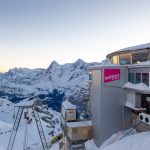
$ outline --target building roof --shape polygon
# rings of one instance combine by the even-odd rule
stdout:
[[[86,121],[82,121],[72,122],[67,122],[67,126],[73,128],[79,127],[92,126],[92,121],[90,120]]]
[[[145,44],[139,45],[129,47],[122,49],[121,49],[115,52],[127,51],[134,50],[146,49],[150,48],[150,43]]]
[[[129,47],[118,50],[107,55],[106,57],[109,58],[109,56],[111,56],[116,53],[124,52],[128,51],[132,51],[146,49],[150,49],[150,43],[145,43],[147,44],[143,44]]]
[[[70,102],[66,100],[66,102],[65,100],[62,104],[65,109],[76,109],[76,106],[71,103]]]

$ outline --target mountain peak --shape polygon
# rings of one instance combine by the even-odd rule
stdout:
[[[86,67],[87,65],[88,64],[81,59],[76,60],[73,64],[75,70],[76,69],[78,68],[84,70]]]
[[[82,63],[86,63],[81,59],[80,58],[78,59],[73,63],[78,63],[78,64]]]
[[[54,61],[51,62],[51,65],[59,65],[59,63],[58,62],[54,60]]]
[[[55,61],[52,61],[48,68],[53,68],[51,67],[56,66],[60,64],[58,62],[54,60]]]
[[[47,69],[48,72],[50,70],[54,67],[59,66],[59,63],[58,65],[57,61],[54,60],[54,62],[53,60]]]
[[[75,61],[74,64],[76,67],[85,65],[87,63],[85,62],[81,59],[79,59]]]
[[[18,68],[16,67],[9,69],[8,72],[14,72],[18,70]]]

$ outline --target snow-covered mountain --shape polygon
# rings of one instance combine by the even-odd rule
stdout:
[[[84,107],[84,105],[83,100],[88,98],[88,69],[90,65],[98,64],[96,63],[87,63],[80,59],[79,58],[76,62],[72,63],[68,63],[63,65],[59,65],[56,61],[53,61],[47,69],[36,69],[18,68],[10,69],[8,72],[0,74],[0,98],[8,99],[12,102],[17,103],[25,99],[28,101],[33,99],[38,96],[41,99],[45,102],[51,107],[55,110],[60,111],[60,105],[64,99],[69,99],[74,103],[78,105],[80,102],[80,107]]]

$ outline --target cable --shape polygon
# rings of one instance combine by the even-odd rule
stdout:
[[[135,129],[142,123],[141,121],[136,125],[134,125],[134,127],[122,137],[121,136],[120,140],[124,138],[125,137]]]

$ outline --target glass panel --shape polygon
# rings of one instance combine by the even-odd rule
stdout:
[[[141,73],[136,73],[136,84],[139,83],[141,83]]]
[[[140,63],[145,61],[150,60],[149,52],[147,51],[143,52],[145,51],[141,52],[135,53],[132,53],[132,63],[135,64]]]
[[[145,84],[149,86],[149,73],[142,73],[142,82]]]
[[[92,81],[92,73],[90,71],[89,76],[89,81]]]
[[[112,63],[115,64],[119,64],[119,55],[115,55],[117,56],[113,56],[112,59]]]
[[[128,81],[131,83],[135,84],[135,73],[129,73],[128,76]]]
[[[127,54],[120,54],[120,58],[119,61],[120,65],[122,65],[131,64],[131,60],[130,55],[131,57],[130,53],[125,53]]]

